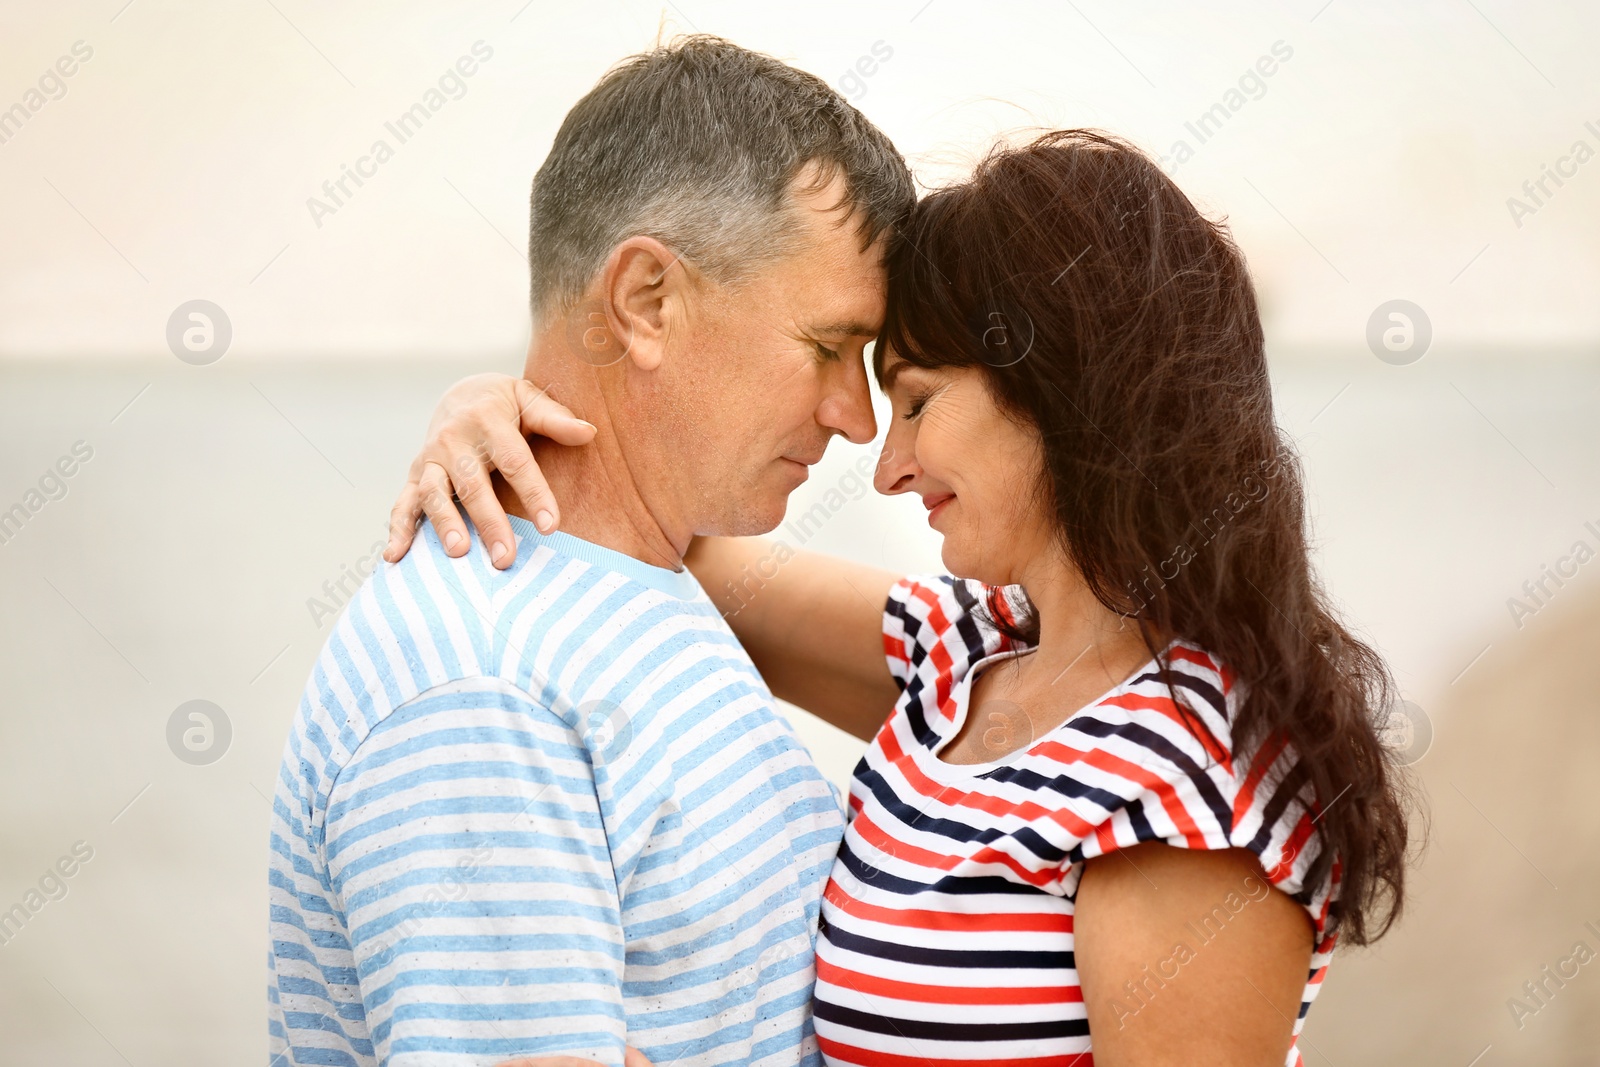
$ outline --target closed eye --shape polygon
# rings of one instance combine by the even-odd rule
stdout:
[[[830,348],[821,342],[813,341],[812,344],[820,357],[826,361],[838,361],[841,357],[839,351]]]

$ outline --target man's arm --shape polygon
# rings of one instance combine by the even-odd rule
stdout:
[[[560,718],[502,680],[470,679],[425,692],[390,714],[361,743],[330,792],[324,849],[333,899],[342,910],[357,965],[357,981],[378,1063],[390,1067],[492,1064],[518,1056],[566,1054],[620,1067],[626,1038],[621,993],[624,951],[618,894],[592,771],[578,738]]]

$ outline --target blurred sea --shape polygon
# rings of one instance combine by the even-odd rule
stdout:
[[[490,364],[237,360],[196,368],[167,357],[113,361],[0,361],[0,510],[40,503],[0,545],[0,658],[5,686],[0,742],[0,913],[48,885],[29,921],[0,946],[0,1064],[211,1066],[264,1060],[266,802],[298,695],[330,621],[311,607],[384,536],[387,512],[437,396],[453,379]],[[1412,770],[1431,813],[1432,844],[1413,880],[1413,902],[1397,931],[1372,950],[1340,952],[1301,1040],[1307,1064],[1592,1064],[1600,1043],[1600,966],[1551,983],[1580,940],[1600,953],[1600,867],[1600,691],[1585,673],[1600,648],[1600,564],[1575,563],[1577,542],[1599,551],[1600,431],[1600,352],[1449,351],[1442,344],[1413,366],[1387,366],[1361,350],[1273,352],[1279,419],[1303,453],[1321,576],[1350,621],[1388,655],[1407,697],[1425,711],[1433,746]],[[937,541],[916,506],[867,493],[837,509],[806,546],[911,571],[939,568]],[[168,746],[168,723],[179,705],[198,698],[223,708],[232,734],[223,757],[205,766],[180,761]],[[793,719],[831,777],[844,784],[861,745],[797,710]],[[838,442],[790,504],[796,516],[845,481],[862,448]],[[1571,572],[1531,604],[1522,585],[1540,582],[1547,567]]]

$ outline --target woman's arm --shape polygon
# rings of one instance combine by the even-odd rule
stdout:
[[[715,602],[775,694],[864,739],[873,736],[900,695],[884,657],[880,622],[888,591],[898,577],[892,573],[812,553],[800,553],[758,538],[697,538],[685,560]],[[460,499],[499,568],[512,565],[517,543],[490,482],[491,471],[499,470],[544,533],[557,527],[560,511],[523,435],[536,433],[572,446],[589,442],[595,430],[530,382],[497,374],[482,374],[456,382],[441,400],[391,516],[386,561],[397,562],[411,546],[419,516],[426,513],[450,556],[466,553],[469,539],[451,493]]]
[[[899,689],[889,671],[883,650],[882,614],[890,589],[899,578],[895,573],[823,555],[793,550],[781,542],[760,538],[696,537],[685,560],[745,648],[775,696],[807,710],[859,738],[870,738],[884,722],[899,696]]]
[[[1306,911],[1267,881],[1247,850],[1192,851],[1152,841],[1088,860],[1079,886],[1074,916],[1075,956],[1098,1067],[1283,1067],[1308,976],[1313,935]]]

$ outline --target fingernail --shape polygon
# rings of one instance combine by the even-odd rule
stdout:
[[[534,523],[541,533],[549,533],[554,526],[554,519],[550,512],[546,510],[541,510],[536,513]]]
[[[576,419],[577,422],[582,425],[587,427],[592,430],[596,430],[596,426],[586,420]]]
[[[453,530],[446,534],[445,541],[445,545],[448,550],[454,550],[460,545],[463,539],[460,532]]]
[[[506,554],[507,548],[503,543],[495,542],[491,548],[491,558],[493,562],[497,562]]]

